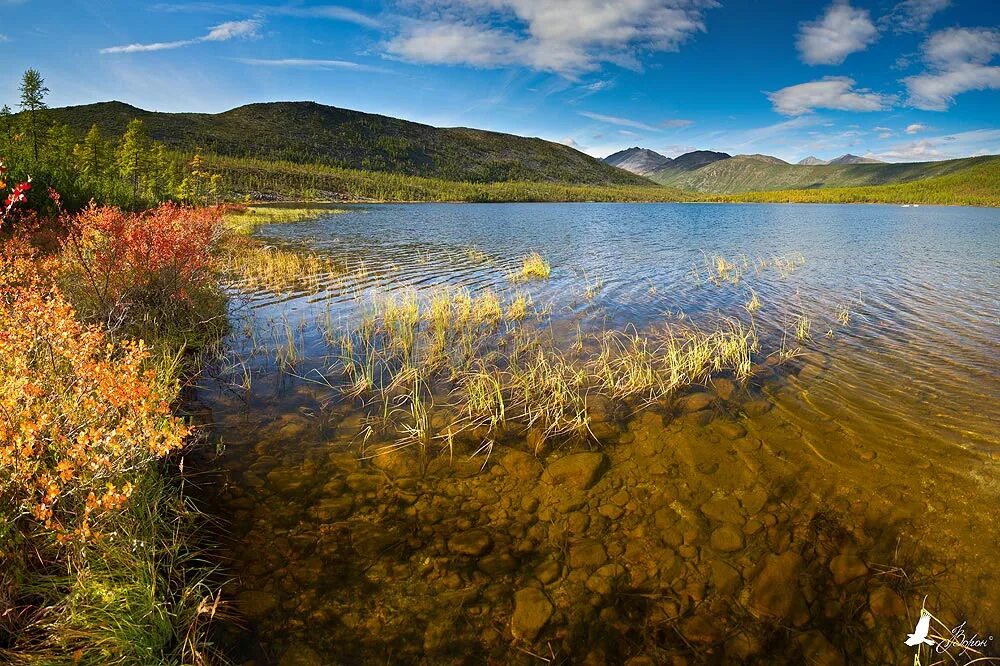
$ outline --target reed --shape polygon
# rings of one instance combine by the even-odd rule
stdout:
[[[748,313],[753,314],[760,310],[762,306],[762,303],[756,291],[750,288],[750,297],[747,301],[744,306]]]

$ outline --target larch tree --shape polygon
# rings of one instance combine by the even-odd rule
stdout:
[[[104,147],[99,127],[95,123],[87,133],[82,144],[79,146],[78,157],[81,172],[90,178],[95,179],[99,178],[102,174],[104,163],[104,157],[103,153]]]
[[[50,90],[45,86],[44,80],[37,70],[30,68],[24,72],[19,90],[21,95],[20,106],[21,110],[27,113],[28,123],[28,133],[31,139],[34,157],[37,162],[39,155],[39,142],[42,134],[44,119],[42,114],[47,107],[45,99]]]
[[[126,181],[131,183],[133,191],[133,199],[137,199],[141,182],[145,173],[148,149],[148,141],[142,121],[134,118],[128,125],[119,145],[117,156],[117,165],[122,178]]]

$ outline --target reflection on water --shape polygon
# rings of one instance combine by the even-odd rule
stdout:
[[[234,297],[229,357],[202,393],[226,448],[203,466],[219,477],[204,490],[230,530],[221,554],[237,579],[228,591],[246,620],[224,639],[250,664],[390,663],[913,663],[913,650],[903,645],[923,604],[950,627],[967,620],[968,633],[1000,636],[1000,506],[997,363],[1000,224],[993,210],[867,206],[573,205],[396,205],[361,207],[322,220],[261,229],[268,242],[329,257],[337,266],[282,292],[244,292]],[[374,412],[393,407],[345,396],[337,380],[341,333],[361,327],[370,302],[387,294],[429,296],[444,287],[462,287],[472,295],[530,293],[534,314],[504,327],[500,339],[526,331],[574,359],[594,353],[585,342],[603,331],[653,331],[667,324],[713,328],[721,317],[737,317],[760,336],[751,379],[742,382],[729,371],[646,404],[587,395],[588,436],[539,438],[534,429],[512,424],[483,452],[483,429],[471,429],[442,447],[440,437],[462,407],[440,390],[426,416],[433,445],[395,449],[398,433],[367,430]],[[514,286],[506,277],[535,249],[553,265],[550,279]],[[740,276],[710,280],[715,255],[726,257]],[[979,651],[995,655],[995,641]]]

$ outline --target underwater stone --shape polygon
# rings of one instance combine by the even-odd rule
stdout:
[[[554,607],[543,592],[536,588],[525,588],[516,592],[514,597],[515,605],[511,621],[511,627],[514,637],[528,641],[533,641],[549,621],[554,611]]]
[[[829,566],[830,570],[833,575],[834,581],[837,585],[844,585],[860,577],[867,575],[868,569],[864,562],[856,555],[852,554],[841,554],[832,559]]]
[[[798,626],[809,620],[809,613],[805,600],[798,585],[798,578],[804,565],[800,555],[790,551],[778,555],[768,555],[760,572],[755,578],[749,601],[750,610],[757,617],[767,617],[792,622]]]
[[[595,484],[607,466],[607,457],[601,452],[584,452],[565,456],[554,461],[547,466],[543,474],[543,480],[553,485],[564,486],[579,490],[587,490]]]
[[[459,534],[453,535],[448,541],[448,547],[451,552],[471,556],[478,556],[487,552],[493,546],[493,540],[484,530],[478,529],[473,529]]]

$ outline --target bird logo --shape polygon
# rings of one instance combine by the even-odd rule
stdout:
[[[913,633],[909,634],[905,643],[908,646],[917,646],[923,644],[934,645],[934,641],[927,637],[930,627],[930,614],[923,610]]]

